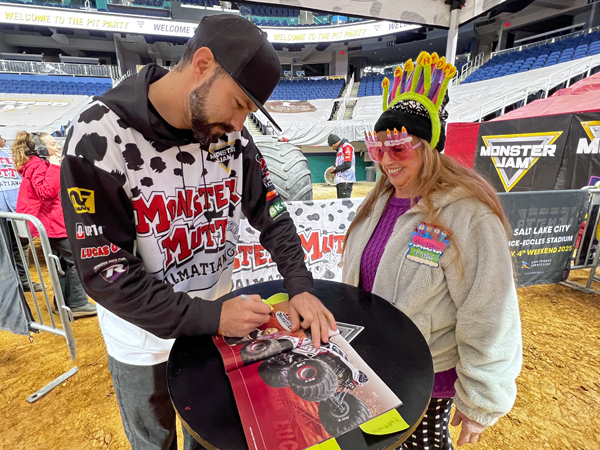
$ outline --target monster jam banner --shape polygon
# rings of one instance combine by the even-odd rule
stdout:
[[[363,199],[358,199],[335,200],[303,201],[285,203],[287,208],[296,225],[305,253],[305,261],[308,268],[316,279],[325,279],[337,281],[341,281],[341,269],[339,265],[346,231]],[[276,266],[269,254],[259,242],[259,233],[248,224],[247,219],[243,219],[240,225],[240,237],[237,248],[238,252],[234,265],[233,278],[233,289],[238,289],[245,286],[281,278]]]
[[[600,159],[598,155],[600,132],[600,113],[584,113],[580,114],[567,114],[480,123],[474,168],[485,176],[499,192],[538,191],[560,189],[578,189],[587,185],[591,176],[600,175]]]
[[[582,190],[529,192],[500,194],[501,201],[513,231],[509,246],[513,258],[518,287],[561,282],[566,279],[577,235],[587,207],[588,193]]]

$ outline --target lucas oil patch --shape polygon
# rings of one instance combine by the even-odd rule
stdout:
[[[450,243],[446,240],[447,235],[436,226],[425,223],[422,223],[417,226],[416,231],[411,234],[411,240],[406,258],[412,261],[432,267],[439,267],[439,260],[442,255],[444,250]]]

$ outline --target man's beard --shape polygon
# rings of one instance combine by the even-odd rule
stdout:
[[[190,102],[192,130],[194,136],[202,146],[207,146],[218,141],[221,136],[225,133],[229,133],[234,131],[234,127],[230,124],[220,122],[210,123],[207,116],[206,109],[206,99],[209,91],[216,77],[215,75],[211,79],[194,90],[190,95]],[[219,126],[224,132],[215,132],[214,129]]]

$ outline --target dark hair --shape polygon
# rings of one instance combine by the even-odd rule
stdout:
[[[181,70],[191,63],[195,54],[200,48],[204,47],[198,35],[195,35],[188,41],[186,49],[180,61],[176,66],[175,70]],[[227,72],[215,58],[216,64],[216,69],[215,67],[214,77],[219,77]]]
[[[181,60],[178,65],[179,66],[183,67],[189,64],[192,60],[197,50],[203,47],[202,43],[200,41],[199,33],[196,33],[193,37],[188,40],[186,48]]]

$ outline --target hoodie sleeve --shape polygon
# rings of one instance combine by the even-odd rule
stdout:
[[[485,426],[491,426],[502,416],[509,412],[515,402],[517,390],[515,381],[521,369],[522,359],[522,347],[521,328],[517,295],[513,278],[511,256],[506,241],[506,234],[498,217],[489,211],[483,211],[481,207],[471,221],[468,232],[454,235],[463,237],[458,242],[464,274],[461,272],[453,258],[449,258],[444,269],[450,294],[457,308],[456,338],[459,360],[456,368],[457,374],[455,403],[458,409],[471,419]]]
[[[245,128],[242,136],[249,141],[244,150],[244,182],[242,202],[243,212],[252,226],[261,232],[260,237],[260,242],[271,255],[284,279],[284,286],[291,298],[303,292],[310,292],[314,294],[313,289],[314,284],[312,274],[308,271],[304,262],[304,251],[292,219],[270,179],[266,163],[253,141],[251,136]]]
[[[182,335],[217,334],[222,303],[192,298],[185,293],[175,292],[170,284],[164,283],[145,271],[143,262],[135,253],[136,233],[133,206],[123,187],[124,178],[123,168],[116,165],[121,153],[112,144],[97,138],[91,139],[90,135],[104,134],[100,124],[94,122],[94,133],[89,133],[86,125],[76,123],[70,131],[67,139],[61,171],[61,195],[68,236],[73,252],[76,267],[87,294],[105,308],[127,321],[161,338],[175,338]],[[112,171],[109,157],[111,153],[117,156]],[[98,158],[102,158],[102,168],[98,167]]]

